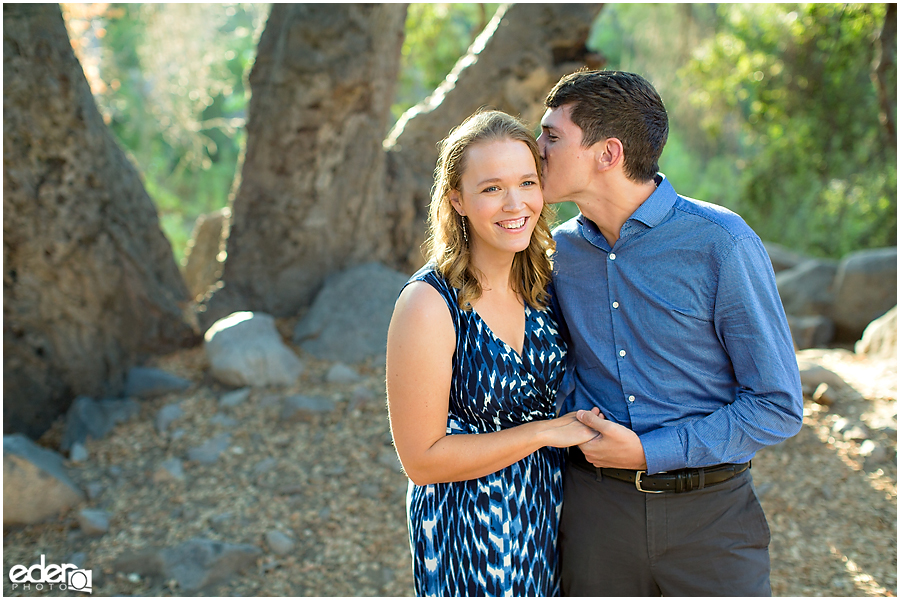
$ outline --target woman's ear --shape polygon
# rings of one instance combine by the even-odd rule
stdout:
[[[461,201],[461,196],[459,190],[450,190],[448,194],[448,198],[451,204],[454,208],[461,216],[465,216],[465,211],[462,206]]]

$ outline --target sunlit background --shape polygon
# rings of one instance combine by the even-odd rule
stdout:
[[[884,4],[606,4],[594,24],[588,46],[606,58],[606,68],[639,72],[656,85],[669,109],[671,131],[660,167],[681,193],[728,206],[743,215],[764,240],[778,242],[809,255],[839,258],[853,250],[896,245],[896,135],[887,128],[875,74],[877,44],[886,11]],[[227,206],[245,141],[244,123],[250,94],[247,79],[270,4],[62,4],[72,42],[105,121],[140,171],[177,258],[181,262],[196,217]],[[497,4],[440,4],[411,4],[408,13],[401,74],[392,111],[393,120],[426,96],[441,82],[497,8]],[[574,206],[562,206],[561,217],[574,215]]]

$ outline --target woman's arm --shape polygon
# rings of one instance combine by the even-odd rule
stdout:
[[[412,481],[418,485],[474,479],[489,474],[514,463],[544,446],[565,447],[585,442],[598,434],[580,423],[573,413],[553,420],[531,422],[501,431],[482,434],[446,435],[453,355],[456,344],[456,333],[447,306],[436,290],[425,282],[413,282],[406,287],[398,299],[389,329],[387,344],[387,384],[388,406],[393,439],[405,471]]]

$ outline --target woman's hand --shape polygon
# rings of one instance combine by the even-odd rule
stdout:
[[[543,433],[544,445],[553,447],[562,448],[578,445],[585,443],[600,435],[597,431],[585,425],[577,420],[577,411],[566,414],[560,417],[543,422],[547,427]]]

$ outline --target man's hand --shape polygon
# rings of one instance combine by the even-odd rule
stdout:
[[[642,445],[637,434],[625,427],[606,420],[597,407],[589,411],[579,410],[577,414],[578,420],[585,425],[599,432],[599,436],[589,441],[579,445],[587,460],[596,467],[603,467],[633,469],[639,470],[646,469],[646,463]]]

